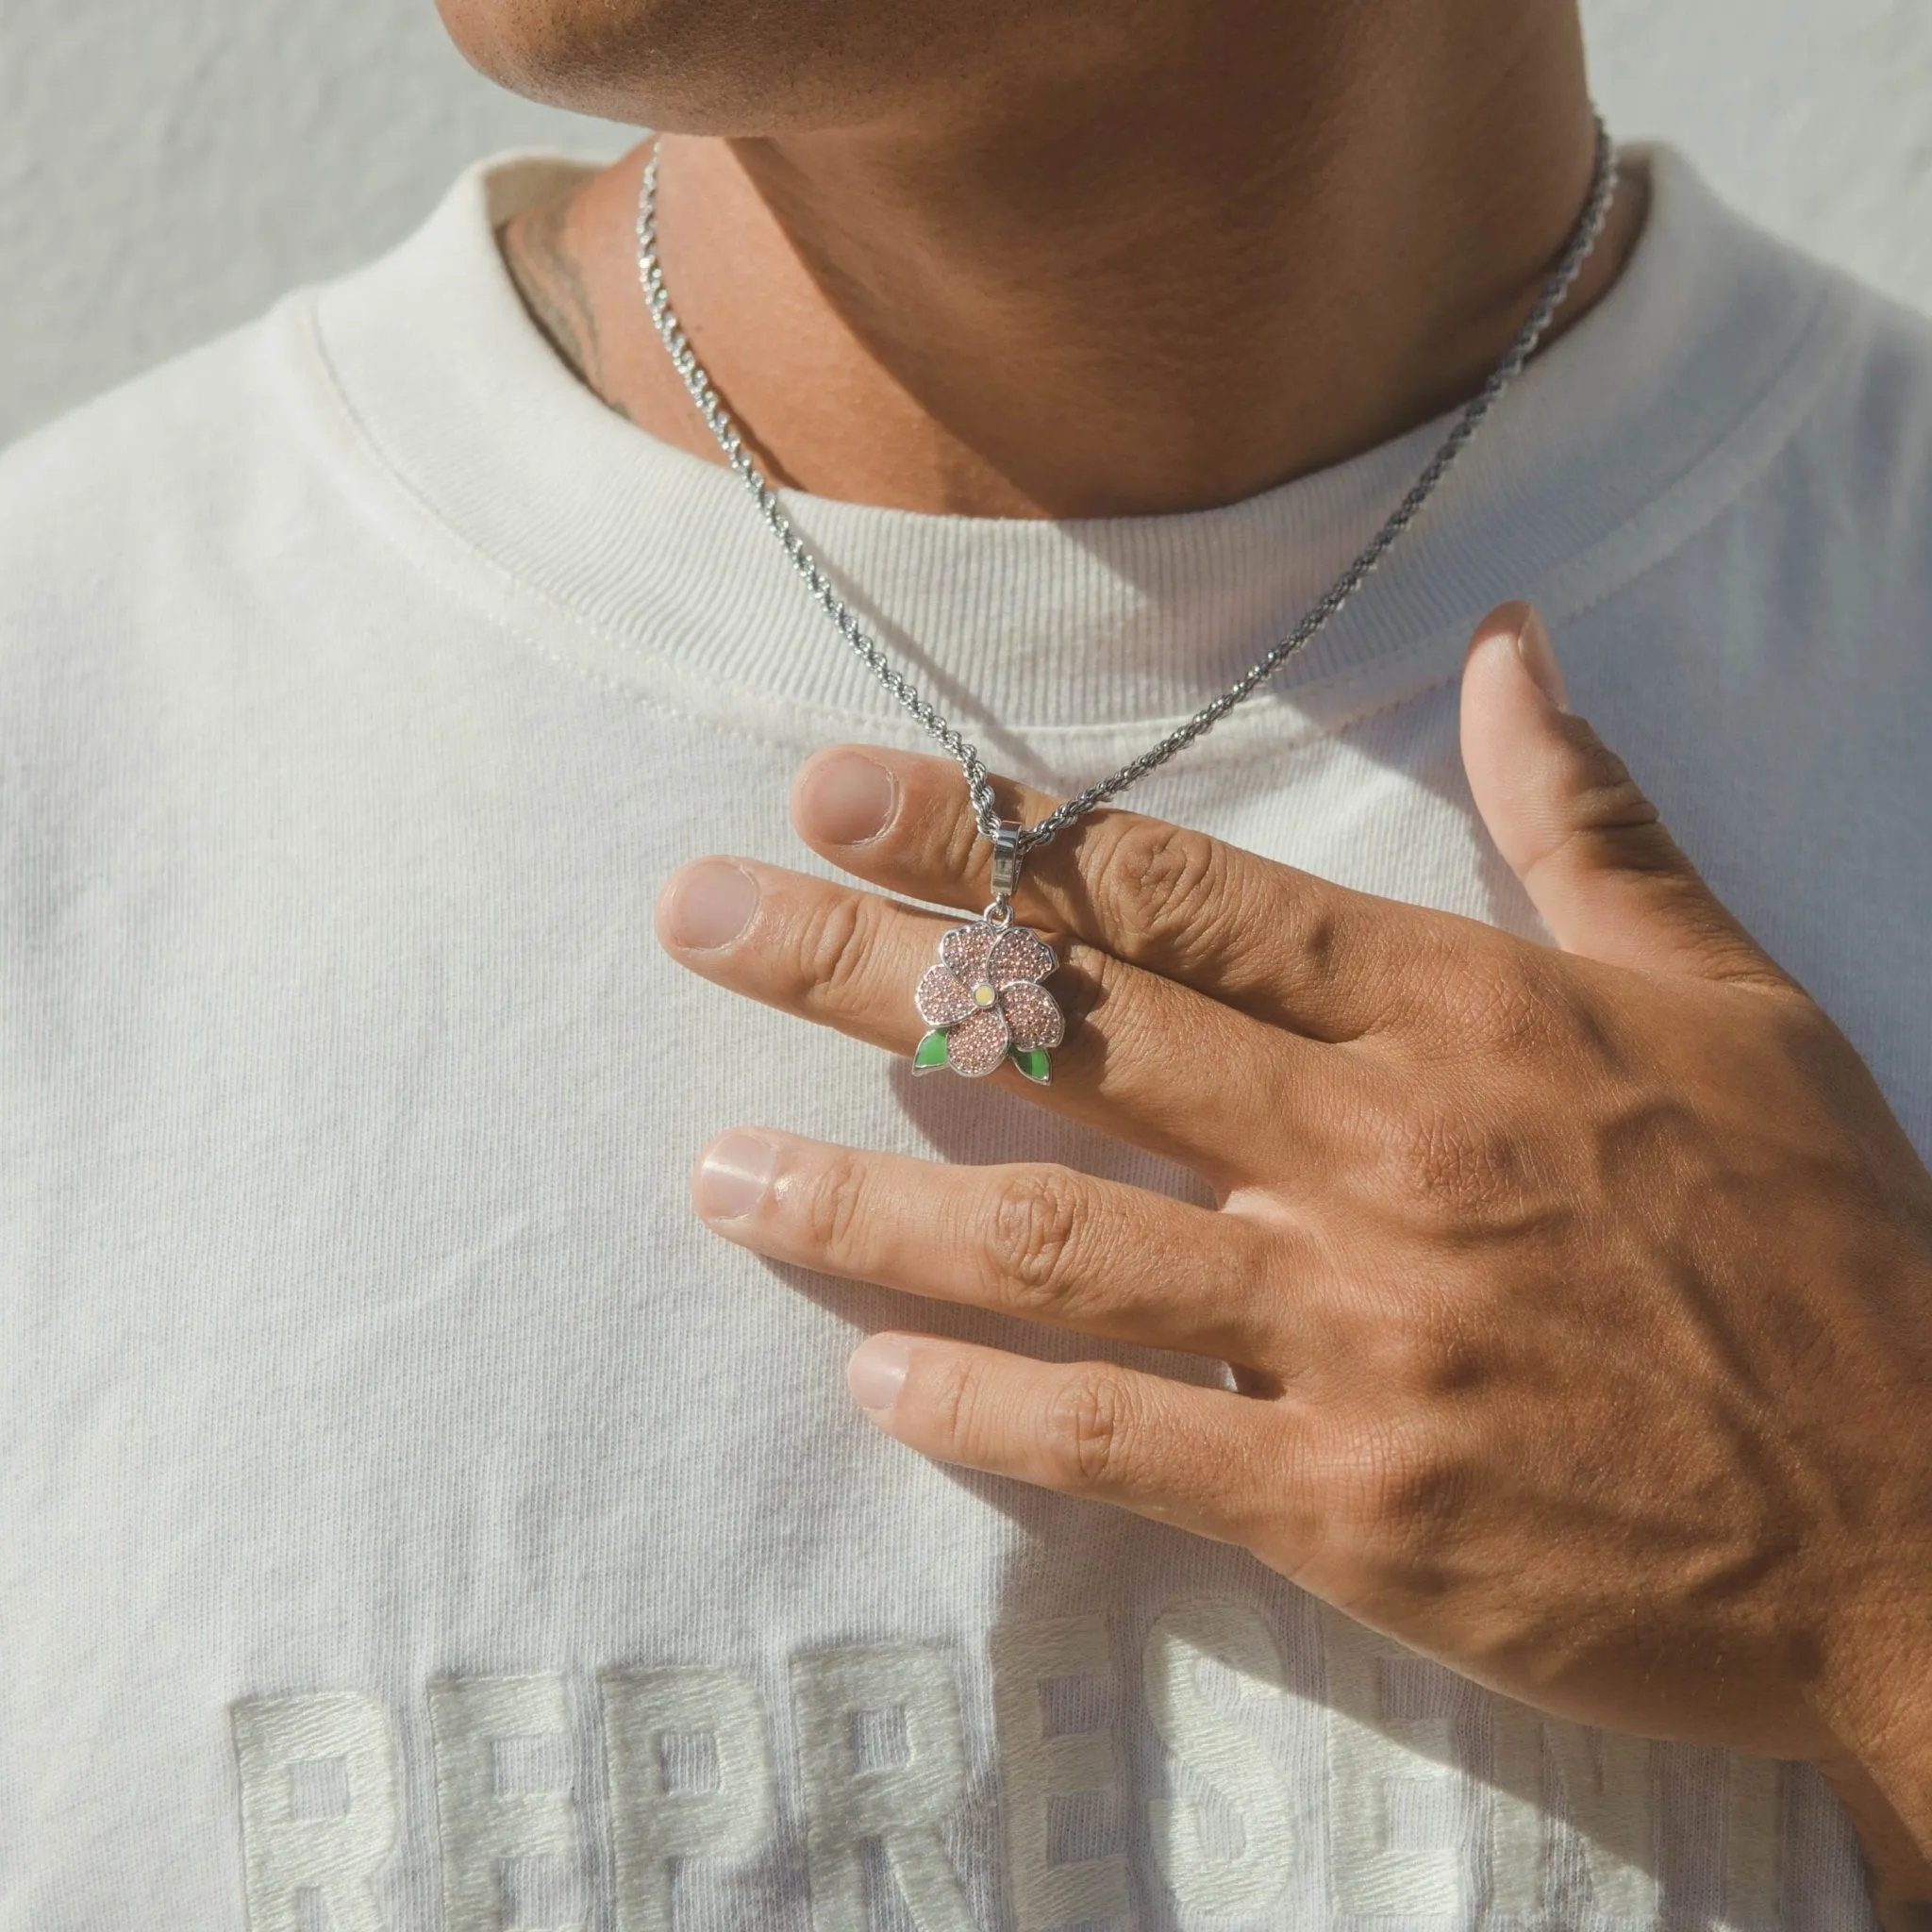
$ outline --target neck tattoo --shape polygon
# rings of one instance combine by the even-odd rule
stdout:
[[[677,322],[658,258],[657,233],[658,151],[655,144],[642,176],[636,224],[639,277],[655,328],[719,447],[816,602],[880,685],[960,765],[978,830],[991,846],[991,900],[978,919],[941,935],[939,962],[921,976],[913,999],[928,1030],[914,1055],[915,1073],[947,1067],[967,1077],[984,1077],[1009,1061],[1027,1078],[1044,1084],[1050,1077],[1049,1050],[1060,1042],[1065,1025],[1058,1003],[1040,983],[1058,965],[1051,948],[1012,915],[1012,901],[1024,858],[1202,737],[1323,631],[1372,574],[1437,491],[1481,425],[1533,355],[1603,232],[1618,181],[1614,147],[1599,116],[1592,177],[1584,205],[1531,311],[1474,397],[1465,406],[1420,475],[1363,549],[1291,630],[1224,691],[1149,749],[1028,826],[999,818],[990,774],[977,751],[897,669],[852,611],[791,523]]]

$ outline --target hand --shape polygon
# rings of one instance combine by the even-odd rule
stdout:
[[[1717,902],[1591,727],[1570,713],[1541,622],[1514,605],[1479,629],[1463,677],[1463,755],[1479,811],[1557,942],[1547,948],[1472,922],[1344,890],[1187,830],[1109,809],[1031,859],[1017,911],[1057,944],[1074,1018],[1048,1087],[997,1074],[1038,1103],[1188,1165],[1212,1187],[1215,1210],[1052,1166],[954,1167],[741,1129],[715,1142],[693,1175],[697,1211],[728,1240],[810,1268],[1227,1362],[1233,1389],[1200,1388],[1108,1363],[1056,1364],[916,1334],[873,1337],[852,1357],[852,1391],[878,1425],[924,1454],[1118,1505],[1238,1544],[1343,1610],[1492,1688],[1558,1714],[1621,1730],[1818,1761],[1840,1786],[1898,1894],[1931,1898],[1932,1723],[1932,1181],[1850,1044]],[[660,903],[659,936],[684,964],[737,991],[903,1053],[923,1031],[908,997],[948,921],[872,894],[747,861],[703,860],[675,875]],[[860,878],[921,899],[975,909],[987,898],[986,858],[949,762],[840,748],[803,768],[792,808],[806,841]],[[1019,797],[1030,824],[1051,802]]]

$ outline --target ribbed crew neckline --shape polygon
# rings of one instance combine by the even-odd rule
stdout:
[[[648,677],[655,663],[717,696],[808,708],[822,723],[878,721],[893,708],[814,603],[731,473],[651,437],[602,406],[567,370],[527,317],[493,240],[495,225],[585,164],[525,152],[481,161],[458,178],[427,223],[385,258],[307,297],[316,343],[366,447],[438,521],[608,653],[615,675]],[[1495,601],[1535,596],[1680,485],[1764,407],[1830,304],[1831,276],[1727,211],[1674,151],[1646,146],[1624,157],[1650,173],[1647,227],[1614,288],[1524,373],[1427,508],[1350,607],[1255,700],[1338,717],[1348,687],[1372,681],[1385,697],[1442,674],[1441,655]],[[1376,528],[1446,430],[1449,415],[1353,458],[1224,508],[1179,514],[1058,522],[922,514],[784,491],[785,508],[835,580],[908,675],[963,727],[1055,732],[1152,727],[1197,709],[1295,623]]]

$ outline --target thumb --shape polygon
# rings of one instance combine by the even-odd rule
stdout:
[[[1516,601],[1494,609],[1477,628],[1466,657],[1461,691],[1460,730],[1464,766],[1480,816],[1559,946],[1609,963],[1714,978],[1789,982],[1717,899],[1662,824],[1657,811],[1586,721],[1568,711],[1565,686],[1546,628],[1533,606]]]

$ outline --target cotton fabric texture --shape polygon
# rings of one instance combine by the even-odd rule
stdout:
[[[1848,1828],[1811,1773],[1548,1724],[1334,1617],[1241,1554],[1100,1508],[924,1463],[861,1420],[841,1369],[861,1333],[906,1324],[1066,1357],[1106,1346],[773,1266],[706,1233],[687,1206],[687,1164],[709,1134],[742,1121],[958,1161],[1058,1158],[1158,1189],[1193,1183],[982,1083],[941,1078],[735,998],[672,965],[651,939],[653,895],[677,862],[714,850],[812,868],[785,820],[790,774],[827,741],[922,742],[814,608],[729,474],[644,437],[576,386],[524,315],[490,230],[570,165],[524,154],[479,166],[395,253],[83,409],[0,459],[0,1928],[169,1925],[212,1932],[535,1927],[987,1932],[1005,1927],[1855,1930],[1871,1924]],[[1474,619],[1522,594],[1547,613],[1576,705],[1626,757],[1717,891],[1852,1036],[1923,1152],[1931,1149],[1932,328],[1736,220],[1673,153],[1653,152],[1650,227],[1608,299],[1533,364],[1398,552],[1320,641],[1131,802],[1352,886],[1537,931],[1474,813],[1457,757],[1457,669]],[[1280,636],[1374,527],[1441,433],[1435,424],[1335,469],[1206,513],[1058,525],[924,516],[792,495],[787,508],[900,661],[1003,770],[1068,791],[1141,750]]]

